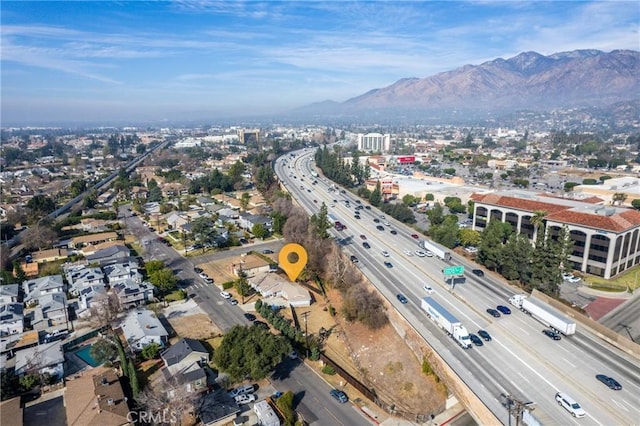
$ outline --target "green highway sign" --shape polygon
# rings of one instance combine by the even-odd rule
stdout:
[[[444,276],[462,275],[464,274],[464,266],[451,266],[443,269]]]

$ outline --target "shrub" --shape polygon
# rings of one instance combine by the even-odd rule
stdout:
[[[328,365],[325,365],[322,369],[322,373],[329,375],[335,375],[336,373],[334,368]]]
[[[223,290],[226,290],[232,288],[234,285],[234,281],[229,281],[222,284]]]

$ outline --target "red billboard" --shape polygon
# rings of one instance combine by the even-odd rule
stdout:
[[[399,156],[397,157],[396,157],[398,162],[401,164],[414,163],[415,161],[415,156]]]

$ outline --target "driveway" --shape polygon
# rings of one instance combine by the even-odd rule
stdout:
[[[59,426],[66,426],[67,422],[65,408],[62,394],[60,396],[27,406],[24,409],[23,421],[25,426],[40,426],[44,425]]]

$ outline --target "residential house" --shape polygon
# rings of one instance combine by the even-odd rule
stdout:
[[[188,392],[197,392],[207,389],[207,376],[205,368],[209,360],[209,353],[199,340],[184,338],[166,350],[161,355],[166,367],[162,370],[165,378],[169,383],[175,382],[178,385],[184,386]]]
[[[125,318],[120,327],[123,335],[131,350],[136,351],[140,351],[146,346],[150,344],[155,343],[162,347],[166,346],[169,334],[152,311],[143,309],[130,311]]]
[[[19,289],[19,284],[7,284],[5,285],[0,285],[0,304],[14,303],[18,303]]]
[[[183,215],[175,211],[168,214],[165,219],[169,228],[175,230],[183,230],[183,226],[189,223],[189,218],[184,217]]]
[[[23,290],[25,295],[24,302],[27,306],[37,304],[40,297],[45,294],[64,293],[64,283],[61,275],[53,275],[29,280],[23,282]]]
[[[31,319],[31,324],[34,329],[38,330],[42,330],[55,325],[65,324],[67,321],[67,301],[66,294],[62,292],[57,293],[41,295],[38,299],[38,304],[29,315]]]
[[[239,227],[250,232],[255,224],[262,224],[270,233],[272,230],[272,220],[270,217],[253,215],[249,213],[240,213],[239,218],[237,221]]]
[[[138,417],[131,412],[118,377],[113,370],[105,367],[99,367],[85,373],[81,376],[70,377],[66,379],[65,404],[67,424],[77,426],[91,426],[95,425],[110,426],[134,425]]]
[[[263,273],[254,276],[248,280],[249,285],[263,296],[265,303],[279,306],[285,304],[295,307],[310,306],[312,301],[312,297],[308,290],[297,284],[291,282],[277,274]]]
[[[90,254],[86,256],[86,260],[90,263],[100,263],[101,265],[107,262],[124,259],[130,257],[131,257],[131,250],[125,245],[123,241],[116,241],[118,242],[113,242],[110,246],[99,249]]]
[[[149,302],[153,300],[155,287],[151,283],[145,282],[137,282],[131,279],[118,282],[111,286],[117,297],[119,306],[121,310],[129,309]]]
[[[126,263],[116,263],[104,266],[103,269],[106,279],[110,286],[112,286],[119,282],[128,281],[132,281],[136,283],[142,282],[143,276],[138,270],[138,264],[136,263],[132,264],[128,262]]]
[[[91,316],[91,307],[98,305],[102,306],[109,301],[106,301],[108,296],[104,285],[91,285],[80,290],[77,303],[76,315],[79,317],[84,318]]]
[[[226,389],[218,389],[217,391],[202,395],[202,399],[199,404],[197,413],[201,423],[205,426],[219,426],[228,425],[241,411],[237,403],[227,395]]]
[[[109,248],[116,246],[121,246],[126,248],[124,240],[113,240],[111,241],[107,241],[93,245],[86,246],[79,250],[86,258],[91,257],[97,253]]]
[[[240,276],[241,271],[247,277],[252,277],[259,273],[268,272],[271,267],[271,263],[263,258],[254,254],[244,254],[233,259],[230,268],[233,275]]]
[[[80,266],[75,266],[69,267],[66,271],[66,278],[69,285],[69,291],[73,296],[78,296],[83,289],[92,286],[105,286],[105,277],[101,268],[96,267],[92,268],[87,266],[82,265]]]
[[[68,255],[68,249],[54,248],[53,249],[43,250],[32,252],[31,254],[33,262],[39,263],[43,263],[50,262],[67,259]]]
[[[42,374],[48,374],[56,376],[61,379],[64,375],[64,364],[65,360],[61,341],[55,341],[57,342],[39,344],[39,345],[16,351],[15,356],[15,372],[17,376],[22,376],[36,372]]]
[[[84,247],[93,246],[108,241],[113,241],[118,239],[118,234],[115,232],[105,232],[101,233],[93,234],[83,236],[73,237],[70,244],[71,248],[80,249]]]
[[[21,334],[24,330],[24,323],[23,306],[19,303],[4,303],[0,305],[0,335],[3,336],[14,334]]]

